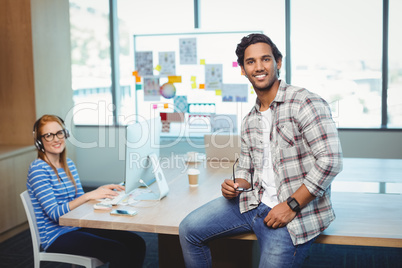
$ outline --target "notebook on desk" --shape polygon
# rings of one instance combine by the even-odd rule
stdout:
[[[207,161],[229,161],[234,162],[240,155],[241,148],[241,144],[240,135],[232,134],[224,134],[219,135],[213,134],[204,135],[204,141],[206,156]]]

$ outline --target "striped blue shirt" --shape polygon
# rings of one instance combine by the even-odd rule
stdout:
[[[78,229],[77,227],[60,226],[58,223],[60,217],[70,211],[68,203],[71,201],[84,194],[75,165],[71,159],[67,159],[68,166],[77,184],[77,194],[73,183],[67,176],[63,168],[58,169],[60,180],[49,165],[41,159],[37,159],[30,164],[27,181],[27,187],[34,209],[42,247],[45,251],[60,235]]]

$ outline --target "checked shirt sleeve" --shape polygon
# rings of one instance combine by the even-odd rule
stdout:
[[[313,195],[318,196],[322,196],[335,177],[342,169],[342,153],[337,130],[336,125],[332,118],[330,109],[327,103],[317,95],[313,94],[308,96],[300,105],[298,116],[303,137],[307,142],[311,148],[313,155],[316,160],[313,166],[308,173],[305,178],[304,184]]]

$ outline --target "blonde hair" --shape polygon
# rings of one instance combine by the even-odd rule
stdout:
[[[43,115],[35,124],[34,128],[36,140],[41,141],[43,145],[42,138],[42,134],[43,136],[42,130],[45,125],[50,122],[57,122],[64,130],[65,128],[64,123],[60,117],[53,115]],[[68,166],[67,161],[67,148],[64,148],[63,152],[60,155],[59,162],[61,166],[65,171],[68,178],[70,179],[74,186],[77,192],[77,187],[76,182]],[[46,155],[43,151],[38,149],[38,158],[46,162],[53,170],[57,176],[60,182],[60,176],[59,176],[56,168],[50,161]]]

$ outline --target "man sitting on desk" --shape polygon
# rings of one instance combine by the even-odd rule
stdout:
[[[256,104],[242,122],[241,143],[241,154],[234,180],[226,179],[222,184],[222,196],[208,203],[189,214],[180,224],[179,233],[186,267],[212,267],[212,261],[208,242],[214,239],[250,232],[254,232],[258,240],[261,252],[259,267],[301,267],[309,249],[316,238],[335,218],[330,198],[331,183],[342,168],[342,155],[336,127],[327,103],[317,95],[302,88],[289,85],[278,78],[282,62],[282,54],[271,40],[263,34],[252,34],[242,39],[236,50],[237,60],[243,73],[249,80],[253,86],[257,95]],[[241,251],[234,253],[241,258]]]

